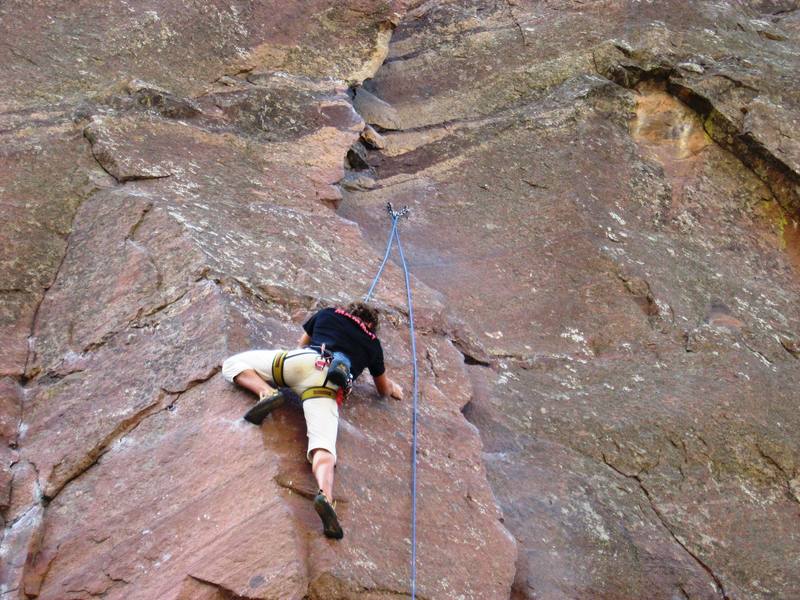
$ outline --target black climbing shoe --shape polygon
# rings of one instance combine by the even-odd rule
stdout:
[[[334,356],[328,369],[327,380],[337,385],[343,389],[347,389],[352,383],[349,361],[347,357],[337,352]]]
[[[268,414],[273,410],[284,403],[284,398],[282,392],[278,391],[273,394],[261,399],[244,415],[244,419],[249,422],[256,425],[260,425]]]
[[[324,534],[327,537],[334,539],[341,539],[343,536],[343,530],[339,524],[337,516],[334,509],[328,501],[321,489],[314,499],[314,506],[322,521]]]

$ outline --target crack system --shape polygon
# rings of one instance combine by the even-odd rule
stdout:
[[[713,581],[716,590],[724,600],[731,600],[730,596],[728,595],[722,582],[709,565],[687,546],[673,530],[664,516],[658,508],[650,492],[643,483],[639,473],[635,474],[629,474],[616,467],[607,458],[605,453],[601,453],[602,461],[606,466],[619,475],[635,481],[647,500],[653,512],[661,524],[666,530],[674,541],[710,576]]]
[[[222,584],[211,581],[212,580],[205,579],[196,575],[188,574],[187,577],[204,586],[209,586],[215,588],[223,596],[224,600],[258,600],[259,596],[242,596]]]
[[[796,496],[792,486],[792,482],[794,478],[792,474],[788,472],[782,465],[761,448],[760,444],[756,443],[755,447],[760,457],[775,470],[778,474],[777,478],[782,481],[786,488],[786,494],[789,499],[800,504],[800,497]]]
[[[167,410],[171,410],[184,394],[194,388],[210,380],[221,370],[221,366],[214,366],[205,374],[186,383],[181,390],[170,390],[162,387],[157,399],[122,421],[90,451],[75,469],[75,471],[53,490],[49,490],[43,495],[43,499],[47,504],[54,499],[73,481],[80,477],[97,464],[113,445],[126,437],[134,431],[145,421],[154,416]],[[169,402],[165,402],[165,398],[171,398]],[[57,470],[57,464],[52,471]]]
[[[793,188],[800,190],[800,176],[771,153],[748,132],[740,131],[706,98],[689,88],[683,88],[671,78],[675,72],[672,68],[660,68],[648,74],[642,70],[632,83],[626,76],[623,86],[631,89],[645,76],[653,76],[665,80],[667,91],[701,117],[705,131],[716,143],[729,152],[765,184],[779,204],[800,214],[800,200]],[[603,456],[603,462],[619,475],[636,481],[656,517],[669,535],[692,560],[705,571],[712,581],[716,592],[725,600],[730,598],[721,579],[706,562],[673,531],[639,474],[630,475],[615,467]],[[659,302],[647,282],[624,277],[620,272],[616,274],[639,304],[653,327],[653,319],[663,320],[666,325],[673,326],[675,319],[673,307]],[[487,356],[478,343],[450,334],[448,339],[463,354],[465,363],[492,367],[493,363],[483,359]],[[758,448],[764,460],[782,474],[790,499],[800,502],[793,494],[790,475],[773,459]],[[507,7],[522,37],[523,45],[528,45],[524,33],[514,14],[512,0],[506,0]],[[758,92],[755,87],[724,74],[719,75],[736,86]],[[746,344],[747,349],[768,365],[772,364],[771,360],[761,352]],[[399,133],[444,127],[438,124],[400,130]],[[680,440],[681,448],[671,439],[670,444],[683,453],[686,462],[687,449],[684,441]],[[424,50],[419,50],[402,57],[396,57],[386,62],[393,62],[421,54]],[[685,599],[691,597],[683,585],[679,585],[679,592]],[[501,358],[520,359],[512,355],[501,357],[492,355],[492,359]],[[532,187],[547,187],[524,181]],[[684,469],[679,466],[680,475],[685,479]],[[381,184],[372,189],[381,189],[388,186]],[[490,118],[483,118],[481,122],[489,122]],[[433,371],[433,365],[428,355],[429,364]],[[399,174],[414,176],[401,171]],[[475,355],[482,355],[480,360]]]
[[[127,420],[98,446],[96,455],[90,464],[64,482],[53,495],[44,499],[51,500],[72,481],[87,471],[96,464],[114,441],[123,438],[138,427],[143,421],[167,408],[160,405],[164,397],[160,397],[155,403],[147,406]],[[710,567],[688,548],[670,528],[638,474],[630,475],[618,469],[603,456],[603,462],[611,469],[621,476],[635,480],[647,499],[653,511],[661,523],[675,541],[709,574],[724,599],[728,598],[722,583]],[[474,356],[475,352],[465,350],[467,345],[455,335],[450,340],[454,346],[463,355],[465,364],[489,367],[492,363]],[[195,380],[190,381],[184,389],[175,391],[162,388],[163,393],[174,396],[170,406],[179,400],[182,394],[214,376],[219,371],[218,366],[207,375]],[[65,251],[52,282],[45,290],[35,311],[31,333],[31,339],[34,332],[39,310],[47,292],[56,280],[68,253],[69,237],[66,242]],[[188,576],[203,584],[216,587],[224,594],[229,594],[231,598],[245,600],[250,597],[237,595],[232,591],[220,585],[192,575]],[[260,294],[236,279],[237,284],[245,291],[263,301],[276,302],[287,298],[277,298],[268,294]],[[187,289],[176,298],[150,310],[136,318],[151,316],[183,298],[188,291]],[[507,7],[522,38],[523,45],[527,46],[525,35],[513,12],[511,0],[507,0]],[[134,225],[126,239],[132,239],[152,205],[149,205],[143,212],[138,222]],[[786,477],[788,485],[789,476],[780,465],[758,448],[763,458],[775,467]],[[369,589],[363,591],[391,594],[404,597],[408,595],[393,590]],[[107,342],[109,338],[104,337],[100,342],[88,345],[86,351],[95,349]],[[119,183],[123,183],[125,179],[118,179],[109,173],[95,155],[92,148],[92,153],[101,168]],[[319,300],[307,296],[298,303],[302,305],[315,303]],[[25,367],[27,374],[32,350],[30,348]],[[688,598],[687,592],[681,587],[682,594]],[[125,330],[133,324],[135,320],[129,323]],[[501,358],[513,358],[512,354]],[[142,178],[162,178],[166,176]],[[651,300],[650,296],[645,296],[647,300]],[[112,332],[112,336],[118,332]]]
[[[800,173],[795,172],[790,166],[776,156],[750,132],[742,129],[720,110],[712,99],[696,90],[682,79],[675,66],[663,65],[647,69],[635,64],[617,64],[601,70],[595,62],[595,73],[627,89],[635,89],[641,82],[654,81],[664,83],[665,91],[689,108],[701,119],[705,133],[717,144],[732,154],[764,184],[778,203],[786,210],[800,217]],[[731,82],[732,87],[746,89],[758,94],[760,90],[724,72],[708,74]],[[627,56],[631,54],[618,46],[616,47]]]

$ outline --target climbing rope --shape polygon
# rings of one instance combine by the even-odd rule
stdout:
[[[369,301],[378,282],[390,255],[393,241],[395,237],[399,218],[408,214],[409,208],[405,207],[399,211],[394,211],[391,202],[387,202],[387,210],[392,220],[392,226],[388,240],[386,250],[382,262],[374,279],[367,293],[364,298],[365,303]]]
[[[417,521],[417,457],[418,435],[418,369],[414,320],[409,271],[397,227],[399,218],[407,215],[410,209],[406,207],[397,212],[393,209],[392,204],[388,201],[387,210],[392,220],[392,226],[383,260],[369,290],[363,300],[369,301],[391,253],[392,243],[396,240],[405,279],[413,371],[412,412],[412,442],[411,475],[411,552],[410,579],[411,599],[415,600],[416,596]]]

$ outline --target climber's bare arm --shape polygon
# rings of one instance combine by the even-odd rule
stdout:
[[[389,378],[386,374],[383,374],[378,376],[373,377],[376,389],[377,389],[378,393],[385,397],[390,396],[398,400],[403,400],[403,390],[401,386]]]
[[[311,338],[308,334],[304,332],[298,341],[298,346],[302,348],[307,346],[311,344]]]

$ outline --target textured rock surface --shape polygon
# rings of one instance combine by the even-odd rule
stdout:
[[[0,598],[5,599],[391,598],[408,596],[410,405],[379,400],[365,381],[342,412],[336,494],[347,536],[337,544],[319,535],[300,407],[292,402],[255,429],[239,418],[252,399],[222,381],[218,366],[227,355],[245,348],[292,345],[308,312],[362,294],[375,271],[387,232],[384,202],[413,207],[400,231],[413,267],[421,368],[418,597],[427,599],[676,598],[791,598],[800,585],[800,446],[797,395],[800,348],[800,106],[797,99],[800,14],[794,2],[668,2],[490,1],[169,2],[0,3],[0,201],[8,224],[0,235],[0,437]],[[390,264],[376,296],[388,315],[382,334],[390,368],[409,389],[409,351],[402,274]]]
[[[379,67],[401,6],[362,1],[305,3],[162,3],[133,7],[124,2],[81,6],[3,4],[4,58],[2,192],[10,226],[3,235],[3,291],[2,470],[0,486],[4,524],[0,594],[7,598],[379,598],[406,594],[409,575],[409,406],[377,399],[369,386],[360,389],[343,416],[337,494],[347,537],[341,544],[325,540],[308,496],[313,489],[305,454],[304,422],[298,404],[287,406],[258,431],[239,418],[251,399],[220,379],[219,364],[229,354],[248,348],[292,345],[302,320],[320,305],[346,301],[363,291],[379,259],[356,225],[335,215],[346,154],[365,127],[346,90]],[[516,543],[504,528],[482,464],[480,435],[459,411],[471,398],[460,353],[435,331],[444,316],[438,293],[418,283],[416,293],[427,351],[420,479],[420,558],[428,567],[418,582],[421,598],[504,598],[513,580]],[[388,313],[384,336],[390,364],[407,384],[408,351],[401,276],[390,267],[379,299]],[[491,557],[473,552],[490,547]]]
[[[790,598],[800,589],[797,479],[800,463],[797,351],[792,351],[799,332],[798,207],[797,3],[683,2],[417,2],[394,35],[387,62],[365,86],[385,107],[374,123],[391,111],[394,123],[382,133],[382,147],[366,156],[373,189],[348,193],[339,212],[362,223],[377,248],[384,227],[374,209],[386,201],[413,206],[413,217],[402,231],[417,277],[442,292],[454,318],[450,331],[465,356],[475,391],[464,413],[481,430],[486,466],[507,525],[521,544],[512,598]]]

